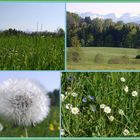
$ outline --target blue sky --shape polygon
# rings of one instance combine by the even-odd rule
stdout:
[[[94,13],[103,14],[113,13],[119,16],[125,13],[130,13],[135,15],[136,14],[140,14],[140,3],[67,3],[67,11],[69,11],[77,13],[81,13],[90,12]]]
[[[37,72],[33,71],[29,72],[25,71],[27,72],[23,71],[1,71],[0,74],[0,83],[1,85],[4,81],[9,79],[10,78],[25,78],[32,79],[37,81],[46,88],[47,91],[53,91],[55,89],[60,89],[60,81],[61,83],[60,78],[60,72],[50,72],[52,71],[47,72],[41,71],[42,72],[37,71],[39,72],[35,71]]]
[[[11,3],[7,2],[0,2],[0,29],[4,29],[15,28],[20,30],[29,31],[36,31],[37,29],[37,23],[38,25],[38,30],[42,30],[55,31],[59,28],[63,28],[64,30],[65,22],[65,4],[63,3],[52,3],[38,2],[34,3],[24,2],[18,2],[20,3],[14,2]]]

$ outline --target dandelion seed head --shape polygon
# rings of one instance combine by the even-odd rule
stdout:
[[[46,90],[38,83],[34,81],[27,79],[9,79],[2,84],[0,88],[0,115],[8,121],[15,124],[23,126],[30,126],[31,124],[35,124],[39,123],[44,120],[47,116],[49,112],[50,99],[49,98],[46,94]]]
[[[63,129],[61,129],[61,136],[64,136],[65,134],[65,130]]]
[[[134,97],[138,96],[138,92],[137,91],[133,91],[132,94],[133,98]]]
[[[130,133],[128,129],[124,129],[123,134],[125,136],[129,135],[129,133]]]

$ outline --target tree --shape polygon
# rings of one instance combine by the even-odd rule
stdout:
[[[71,38],[71,43],[72,47],[81,47],[80,41],[79,40],[77,36],[75,36]]]

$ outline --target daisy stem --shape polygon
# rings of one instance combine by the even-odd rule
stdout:
[[[25,129],[25,137],[28,137],[28,132],[26,126]]]

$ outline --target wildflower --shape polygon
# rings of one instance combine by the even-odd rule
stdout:
[[[79,95],[75,92],[71,93],[71,94],[73,97],[77,97]]]
[[[65,99],[65,95],[63,94],[61,94],[61,101],[64,101]]]
[[[124,111],[121,109],[120,108],[118,112],[120,115],[124,115]]]
[[[125,86],[124,89],[124,90],[127,94],[128,90],[128,86]]]
[[[103,109],[107,106],[105,104],[101,104],[100,107],[102,109]]]
[[[129,133],[129,130],[125,129],[123,132],[124,137],[125,136],[129,135],[130,131]]]
[[[85,103],[87,102],[87,98],[85,97],[81,100]]]
[[[4,127],[3,126],[0,122],[0,133],[2,131]]]
[[[122,77],[120,78],[121,82],[125,82],[126,81],[124,77]]]
[[[111,113],[111,108],[109,106],[105,106],[104,111],[104,112],[108,114]]]
[[[67,77],[67,81],[71,82],[72,80],[73,82],[73,78],[74,77],[71,76]]]
[[[94,96],[89,95],[88,98],[92,100],[93,102],[95,100]]]
[[[132,94],[133,97],[138,96],[138,92],[137,91],[133,91]]]
[[[72,109],[71,107],[71,113],[75,115],[79,113],[79,109],[77,107],[73,107]]]
[[[32,123],[33,125],[39,123],[44,120],[47,116],[49,112],[49,108],[50,100],[46,94],[46,90],[39,84],[35,82],[28,79],[9,79],[2,84],[0,90],[0,115],[8,121],[18,125],[25,126],[30,126]]]
[[[109,116],[108,118],[111,122],[114,121],[114,116]]]
[[[49,127],[50,131],[54,131],[54,125],[52,124],[51,123]]]
[[[61,129],[61,136],[64,136],[65,134],[65,130],[63,129]]]
[[[66,109],[71,109],[72,107],[72,105],[70,104],[66,104]]]

